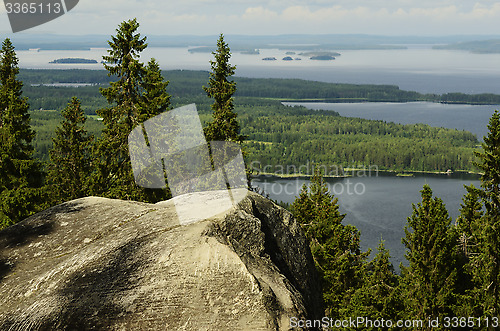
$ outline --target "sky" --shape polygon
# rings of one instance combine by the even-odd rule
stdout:
[[[500,0],[335,0],[312,0],[308,1],[288,0],[146,0],[80,0],[78,5],[65,15],[52,21],[24,32],[32,34],[113,34],[120,22],[136,17],[141,25],[141,32],[145,34],[164,35],[212,35],[221,33],[228,34],[261,35],[294,34],[358,34],[438,36],[464,34],[475,35],[489,35],[500,34]],[[0,6],[0,34],[6,34],[11,32],[5,7]]]

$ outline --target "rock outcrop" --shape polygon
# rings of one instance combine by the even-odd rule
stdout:
[[[76,330],[95,329],[118,330],[288,330],[291,316],[306,319],[320,318],[322,314],[321,296],[318,279],[309,249],[299,226],[291,214],[257,194],[250,193],[236,208],[207,220],[183,226],[179,225],[172,200],[153,204],[89,197],[71,201],[48,209],[0,232],[0,330]],[[213,197],[217,192],[198,193],[201,200]]]

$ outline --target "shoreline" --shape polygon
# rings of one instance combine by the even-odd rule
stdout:
[[[413,103],[426,102],[440,104],[460,105],[483,106],[497,106],[499,103],[479,102],[455,101],[444,101],[429,99],[407,100],[372,100],[365,98],[349,98],[321,99],[308,98],[300,99],[278,98],[266,98],[269,99],[274,99],[279,101],[282,103],[326,103],[330,104],[345,103]]]
[[[458,170],[450,173],[441,171],[421,171],[405,170],[401,171],[391,170],[377,170],[350,168],[343,168],[344,175],[323,175],[324,178],[342,178],[365,177],[371,177],[374,172],[376,178],[379,174],[392,175],[395,177],[414,177],[415,174],[422,175],[452,176],[455,175],[467,175],[480,177],[482,173],[464,170]],[[297,173],[291,174],[269,173],[259,172],[258,174],[252,175],[252,179],[266,177],[272,177],[280,179],[308,179],[312,178],[313,174],[301,174]],[[356,172],[364,174],[359,176],[354,175]]]

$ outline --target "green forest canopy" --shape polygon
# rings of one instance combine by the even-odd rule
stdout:
[[[329,83],[303,80],[299,79],[270,79],[234,77],[238,87],[236,97],[252,97],[277,99],[283,101],[315,101],[338,102],[399,102],[422,101],[477,104],[500,104],[500,95],[490,94],[477,94],[449,93],[441,95],[433,94],[423,94],[412,91],[405,91],[394,85],[362,85]],[[19,77],[24,83],[24,93],[30,100],[31,109],[51,109],[62,110],[73,95],[82,100],[82,105],[88,114],[95,114],[95,111],[105,105],[105,101],[99,93],[99,85],[106,85],[112,80],[104,70],[88,70],[76,69],[64,70],[24,69],[20,71]],[[170,81],[167,92],[175,98],[193,98],[205,96],[202,86],[207,82],[210,73],[202,71],[174,70],[163,72],[163,76]],[[80,87],[48,86],[40,85],[55,83],[85,83],[94,85]]]
[[[292,79],[254,79],[237,77],[236,109],[243,134],[249,136],[245,146],[247,150],[247,164],[257,161],[262,165],[269,165],[273,168],[278,165],[297,165],[308,161],[347,167],[353,165],[362,166],[377,165],[380,169],[425,171],[474,170],[472,163],[474,150],[479,143],[473,134],[463,131],[431,127],[423,124],[405,125],[353,118],[340,117],[336,112],[311,110],[301,107],[289,107],[281,105],[281,100],[322,100],[336,98],[340,101],[387,100],[396,101],[431,100],[437,96],[399,90],[398,86],[382,85],[365,85],[333,84]],[[105,71],[75,70],[21,70],[20,76],[24,81],[24,94],[28,96],[32,111],[32,123],[37,133],[35,144],[36,156],[46,161],[52,144],[51,139],[55,128],[61,119],[59,112],[74,95],[81,100],[83,109],[89,117],[86,126],[90,133],[99,136],[103,125],[95,117],[95,110],[106,106],[106,102],[99,92],[99,87],[106,86],[110,80]],[[208,71],[164,71],[165,78],[170,81],[168,88],[174,107],[195,102],[205,123],[209,120],[210,104],[202,88],[208,79]],[[500,95],[476,95],[446,94],[439,97],[451,102],[462,102],[459,100],[494,101],[500,103]],[[91,85],[78,87],[44,86],[52,83],[86,83]],[[256,170],[261,171],[258,163],[254,163]]]

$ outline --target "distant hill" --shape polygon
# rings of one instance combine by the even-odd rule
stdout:
[[[433,49],[453,50],[457,50],[468,51],[475,53],[500,53],[500,39],[489,39],[491,40],[486,40],[465,42],[461,42],[452,44],[444,45],[438,45],[433,47]]]
[[[462,42],[471,42],[477,40],[487,40],[500,39],[499,35],[484,36],[480,35],[434,36],[389,36],[354,34],[328,34],[318,35],[300,34],[278,35],[233,35],[229,34],[225,36],[232,50],[253,50],[269,48],[278,48],[287,50],[291,47],[295,50],[335,50],[358,49],[397,49],[404,48],[409,44],[452,44]],[[108,35],[76,35],[27,34],[9,34],[4,37],[10,37],[18,50],[26,50],[34,48],[39,48],[43,50],[79,50],[99,47],[107,48]],[[206,35],[202,36],[192,35],[149,35],[147,39],[150,47],[188,47],[193,48],[201,46],[208,46],[213,48],[218,37],[217,35]],[[196,51],[210,51],[200,49]]]
[[[341,54],[337,52],[319,51],[315,51],[317,52],[306,52],[298,54],[301,55],[311,57],[319,57],[317,56],[326,57],[324,56],[328,57],[329,56],[334,58],[340,56]]]

